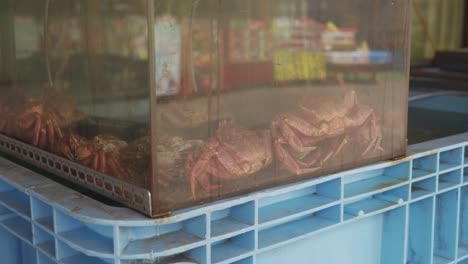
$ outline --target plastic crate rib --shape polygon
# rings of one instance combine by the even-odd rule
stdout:
[[[468,263],[468,133],[411,146],[409,155],[401,160],[381,163],[263,191],[177,212],[167,218],[149,219],[127,208],[107,206],[0,157],[0,232],[2,263],[75,264],[81,263],[128,264],[192,262],[202,264],[229,263],[242,264],[265,263],[285,263],[283,259],[289,259],[291,263],[369,263],[397,264]],[[335,247],[339,254],[331,250],[331,246]]]

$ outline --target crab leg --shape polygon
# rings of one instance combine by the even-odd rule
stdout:
[[[201,185],[204,189],[210,186],[209,178],[207,172],[210,162],[213,156],[216,152],[217,147],[219,146],[219,141],[212,139],[205,144],[205,149],[200,156],[196,158],[196,160],[191,168],[189,176],[191,187],[192,196],[195,200],[196,196],[196,191],[197,183]]]
[[[29,143],[35,146],[37,146],[39,141],[40,131],[42,127],[41,116],[37,113],[29,113],[31,114],[26,114],[18,118],[15,122],[15,126],[18,130],[19,136]],[[31,137],[27,137],[30,136],[31,134]]]
[[[236,159],[235,155],[231,154],[226,148],[219,148],[216,156],[216,160],[218,161],[221,166],[225,168],[225,170],[229,172],[229,175],[225,175],[221,173],[221,174],[216,176],[223,178],[231,178],[236,177],[233,175],[239,175],[239,177],[249,172],[250,168],[250,167],[247,162],[242,161],[239,157]],[[240,167],[241,164],[245,166]]]
[[[351,128],[356,128],[363,125],[371,118],[376,118],[374,112],[372,108],[366,105],[358,105],[351,116],[343,119],[344,123],[345,126]]]
[[[273,125],[276,134],[281,134],[280,137],[284,139],[293,150],[299,153],[308,153],[316,149],[315,147],[306,147],[299,136],[297,134],[292,128],[293,128],[304,135],[309,132],[315,130],[315,128],[311,126],[304,120],[300,118],[296,117],[292,115],[281,115],[278,117],[279,121],[274,121]],[[279,128],[279,132],[277,130],[276,126]]]
[[[208,168],[206,173],[203,174],[199,177],[195,179],[194,183],[197,182],[205,191],[210,192],[219,188],[219,185],[217,184],[213,184],[210,179],[211,179],[210,175],[216,174],[217,172],[214,168],[210,166],[210,168]],[[192,196],[195,197],[196,197],[196,185],[194,186],[192,186]]]
[[[334,144],[332,144],[331,149],[329,152],[320,162],[321,165],[326,163],[337,156],[341,151],[346,144],[349,143],[348,139],[346,136],[341,139],[337,140],[339,139],[334,140]]]
[[[48,143],[51,147],[54,143],[55,145],[55,130],[51,120],[49,118],[46,122],[46,130]]]
[[[110,174],[115,176],[118,178],[124,179],[128,177],[128,173],[127,172],[119,163],[114,157],[112,157],[108,154],[106,159],[107,167],[109,170]]]
[[[206,169],[207,166],[212,157],[216,152],[216,150],[219,144],[217,140],[211,140],[205,144],[205,149],[207,150],[203,152],[197,159],[191,170],[190,177],[192,179],[196,178],[205,173]]]
[[[284,116],[283,121],[288,125],[296,130],[302,134],[309,137],[319,137],[328,134],[330,129],[329,128],[327,123],[325,122],[320,123],[318,128],[310,124],[305,120],[295,115],[294,115],[289,114]]]
[[[57,139],[61,139],[63,136],[61,129],[56,119],[57,118],[52,118],[52,125],[54,129],[54,133],[55,133]]]
[[[44,149],[47,145],[47,132],[46,128],[42,128],[38,134],[39,134],[38,144],[36,146],[42,149]]]
[[[73,155],[77,157],[76,158],[82,165],[90,167],[96,170],[97,170],[97,164],[95,167],[95,163],[96,165],[98,161],[97,157],[93,152],[86,150],[87,146],[83,145],[84,146],[78,145],[72,151]]]
[[[212,176],[216,178],[230,179],[239,177],[245,174],[249,168],[244,168],[240,167],[236,160],[228,150],[219,146],[219,143],[212,141],[206,144],[216,144],[217,150],[209,149],[214,146],[209,146],[207,151],[200,156],[193,167],[190,177],[192,195],[195,200],[196,196],[196,187],[197,183],[206,191],[211,191],[219,188],[219,184],[213,184],[210,180]]]
[[[31,125],[33,125],[33,134],[32,145],[37,146],[38,146],[39,142],[40,133],[41,133],[42,122],[41,118],[38,114],[34,114],[34,116],[33,120],[31,124],[26,127],[28,127]]]
[[[374,113],[371,117],[370,124],[370,143],[369,143],[367,148],[366,149],[363,153],[363,155],[366,155],[369,151],[373,150],[374,151],[384,151],[383,147],[381,145],[382,138],[382,134],[380,126],[379,126],[375,115]]]
[[[339,139],[333,139],[331,144],[326,146],[330,149],[329,150],[325,155],[322,159],[322,157],[324,154],[321,150],[317,151],[310,157],[305,161],[297,161],[300,165],[304,167],[319,166],[319,167],[336,157],[341,151],[344,147],[345,145],[349,143],[348,137],[345,136]]]
[[[321,155],[322,157],[322,152],[320,149],[316,151],[314,151],[314,153],[307,157],[307,159],[303,161],[304,160],[296,160],[296,161],[301,167],[308,168],[315,166],[320,166],[320,162],[319,162]]]
[[[209,175],[216,175],[217,171],[210,165],[212,161],[209,161],[207,167],[205,167],[206,170],[201,173],[196,175],[192,174],[190,176],[190,182],[192,197],[195,201],[196,197],[196,193],[197,185],[198,185],[204,190],[208,192],[215,190],[220,187],[218,186],[220,185],[214,184],[209,180],[211,179]]]
[[[300,175],[305,174],[312,173],[320,169],[320,167],[302,168],[290,154],[283,146],[279,141],[275,142],[275,151],[278,157],[283,163],[284,165],[288,170],[289,171],[295,175]]]
[[[263,139],[263,145],[265,153],[264,154],[266,158],[265,159],[265,163],[268,164],[272,161],[273,157],[272,140],[271,132],[267,130],[266,130],[261,134],[264,134],[260,137]]]
[[[315,147],[306,147],[299,136],[290,128],[289,124],[287,124],[285,119],[285,122],[280,126],[283,136],[283,138],[288,142],[290,147],[295,151],[299,153],[309,153],[317,148]]]
[[[74,153],[73,153],[68,145],[62,145],[58,150],[62,156],[70,160],[74,160],[76,159]]]
[[[92,167],[93,169],[103,173],[107,172],[106,171],[106,160],[105,153],[101,151],[98,151],[98,152],[94,154],[94,158],[93,160]]]
[[[192,196],[196,199],[196,182],[206,191],[210,191],[219,188],[219,185],[213,183],[209,180],[211,179],[210,175],[211,175],[217,178],[222,178],[227,179],[236,178],[236,175],[243,175],[246,168],[242,168],[238,166],[238,164],[234,158],[226,149],[222,148],[218,148],[215,152],[209,151],[201,155],[198,159],[193,169],[190,177]],[[197,165],[202,167],[197,167],[197,171],[194,170]],[[215,143],[218,145],[220,143]]]

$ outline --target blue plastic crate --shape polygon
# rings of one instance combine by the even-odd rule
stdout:
[[[106,206],[4,159],[0,159],[0,245],[1,263],[41,264],[58,263],[70,264],[97,263],[125,264],[150,263],[175,263],[179,261],[190,261],[203,264],[207,263],[264,264],[286,263],[395,264],[468,263],[468,133],[411,146],[409,156],[397,161],[386,162],[260,192],[174,213],[171,217],[160,219],[149,219],[129,209]]]

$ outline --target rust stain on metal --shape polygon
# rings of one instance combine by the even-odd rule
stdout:
[[[407,155],[403,155],[401,156],[395,157],[390,159],[390,161],[392,164],[403,160],[408,158],[408,156]]]
[[[172,216],[172,212],[168,212],[168,213],[156,215],[153,216],[154,220],[154,222],[160,224],[164,224],[170,221],[168,221],[170,216]]]
[[[82,209],[79,207],[74,207],[71,211],[71,212],[76,213],[80,211]]]

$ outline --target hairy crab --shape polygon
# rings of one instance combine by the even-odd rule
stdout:
[[[189,153],[198,149],[202,146],[203,141],[199,140],[190,140],[179,137],[161,136],[158,141],[156,154],[157,156],[157,167],[158,181],[162,186],[167,187],[185,173],[184,168],[185,161]],[[151,139],[149,136],[145,136],[132,143],[121,151],[121,160],[126,164],[130,171],[130,173],[136,176],[148,175],[151,167]]]
[[[74,100],[66,97],[61,93],[50,90],[43,100],[36,100],[26,97],[18,92],[12,92],[12,97],[9,97],[15,104],[10,103],[0,102],[0,116],[2,120],[0,123],[0,132],[17,138],[27,143],[42,149],[51,150],[63,136],[62,130],[72,124],[85,118],[85,115],[79,112],[77,104]]]
[[[127,147],[123,148],[120,152],[120,157],[123,164],[128,168],[130,176],[133,181],[142,179],[140,178],[145,177],[150,172],[151,164],[151,138],[148,136],[144,136],[134,141],[129,143]],[[141,184],[145,184],[143,181]]]
[[[56,120],[56,116],[52,113],[46,110],[44,104],[38,101],[27,103],[21,107],[11,116],[13,125],[13,128],[15,136],[27,143],[43,149],[49,149],[55,145],[63,136],[62,131]]]
[[[358,143],[367,145],[362,154],[363,156],[372,151],[382,151],[382,131],[375,112],[370,106],[358,103],[357,96],[353,90],[347,90],[343,98],[334,95],[325,97],[304,97],[299,104],[300,112],[279,114],[274,119],[272,125],[272,135],[274,139],[274,149],[276,155],[290,172],[297,175],[311,173],[318,170],[327,162],[337,155],[347,143],[356,141],[360,139]]]
[[[203,144],[203,140],[194,140],[184,139],[181,137],[174,136],[176,137],[168,137],[158,144],[157,149],[157,154],[158,172],[161,176],[159,178],[160,183],[164,186],[168,186],[169,183],[177,179],[177,176],[183,176],[185,172],[184,168],[184,164],[186,160],[188,155],[192,152],[197,151],[201,148]]]
[[[71,133],[64,136],[59,143],[54,146],[54,153],[93,169],[102,173],[110,175],[120,179],[126,179],[128,176],[128,172],[121,164],[118,157],[115,152],[105,150],[100,146],[96,145],[96,143],[88,140],[76,134]]]
[[[253,174],[268,166],[272,161],[273,157],[270,131],[266,130],[255,131],[244,128],[230,120],[221,122],[216,131],[215,136],[209,139],[204,145],[200,153],[191,153],[187,160],[187,169],[193,198],[196,199],[196,190],[198,185],[206,191],[216,190],[219,186],[211,182],[212,177],[223,179],[234,179],[248,176]]]
[[[111,135],[98,135],[93,138],[93,142],[97,149],[101,150],[107,153],[110,153],[116,157],[120,156],[120,151],[128,146],[127,142],[116,137]]]
[[[73,98],[65,96],[63,93],[54,89],[48,89],[45,94],[44,99],[44,104],[47,111],[53,113],[55,117],[57,122],[61,128],[68,127],[73,124],[83,120],[87,117],[85,114],[79,111],[78,102]]]

